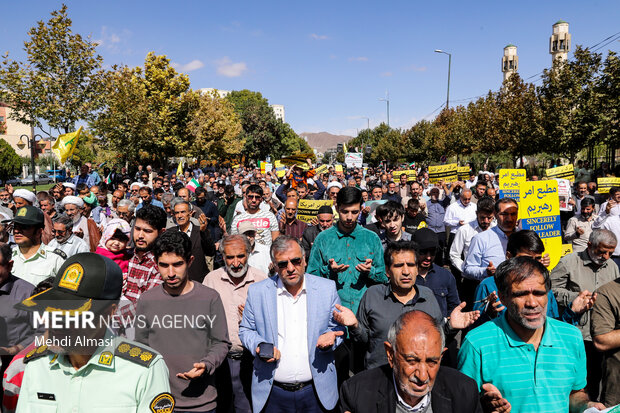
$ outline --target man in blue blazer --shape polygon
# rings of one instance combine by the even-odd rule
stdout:
[[[250,286],[239,330],[239,336],[244,346],[255,355],[252,383],[252,403],[254,412],[323,412],[334,409],[338,400],[337,378],[334,362],[334,351],[341,342],[346,329],[334,320],[333,315],[340,303],[334,281],[305,273],[306,265],[303,249],[297,239],[281,235],[271,245],[271,257],[278,272],[276,276]],[[269,344],[273,345],[273,352],[270,351]],[[267,354],[260,355],[261,350]]]

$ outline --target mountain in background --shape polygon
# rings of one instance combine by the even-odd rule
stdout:
[[[354,138],[352,136],[342,135],[334,135],[327,132],[312,133],[306,132],[297,134],[301,137],[306,140],[310,147],[316,150],[317,152],[322,153],[329,149],[335,149],[338,143],[344,143]]]

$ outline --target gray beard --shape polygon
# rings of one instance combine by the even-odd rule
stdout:
[[[247,261],[246,262],[246,263],[241,270],[236,272],[231,269],[232,268],[225,264],[225,268],[228,275],[234,278],[239,278],[244,277],[247,273],[249,265]]]

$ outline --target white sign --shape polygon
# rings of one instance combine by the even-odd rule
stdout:
[[[349,168],[354,168],[356,167],[361,168],[363,164],[363,154],[361,153],[349,153],[349,152],[345,154],[345,163],[348,169]]]
[[[558,183],[558,194],[560,203],[559,207],[560,211],[572,211],[573,207],[567,203],[571,198],[571,190],[570,181],[567,179],[555,179]]]

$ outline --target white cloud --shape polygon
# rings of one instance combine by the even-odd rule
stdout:
[[[217,73],[220,75],[227,77],[238,77],[248,70],[246,62],[239,62],[235,63],[231,61],[230,57],[224,57],[215,61]]]
[[[362,56],[358,56],[360,57],[350,57],[348,60],[348,61],[353,62],[366,62],[369,60],[368,57]]]
[[[204,67],[204,63],[202,61],[198,60],[193,60],[185,65],[174,62],[171,63],[171,66],[178,71],[184,73],[190,72],[201,68]]]
[[[131,36],[132,32],[124,28],[120,33],[111,30],[108,26],[102,26],[99,38],[93,40],[95,43],[113,53],[119,53],[121,50],[121,46],[126,43],[126,39]]]
[[[406,68],[407,71],[426,72],[427,68],[426,66],[421,66],[411,65]]]
[[[392,72],[388,71],[384,72],[383,72],[379,75],[382,77],[390,77],[394,74]]]
[[[310,34],[310,38],[314,39],[315,40],[327,40],[330,38],[326,35],[319,35],[315,33],[311,33],[313,34]]]

